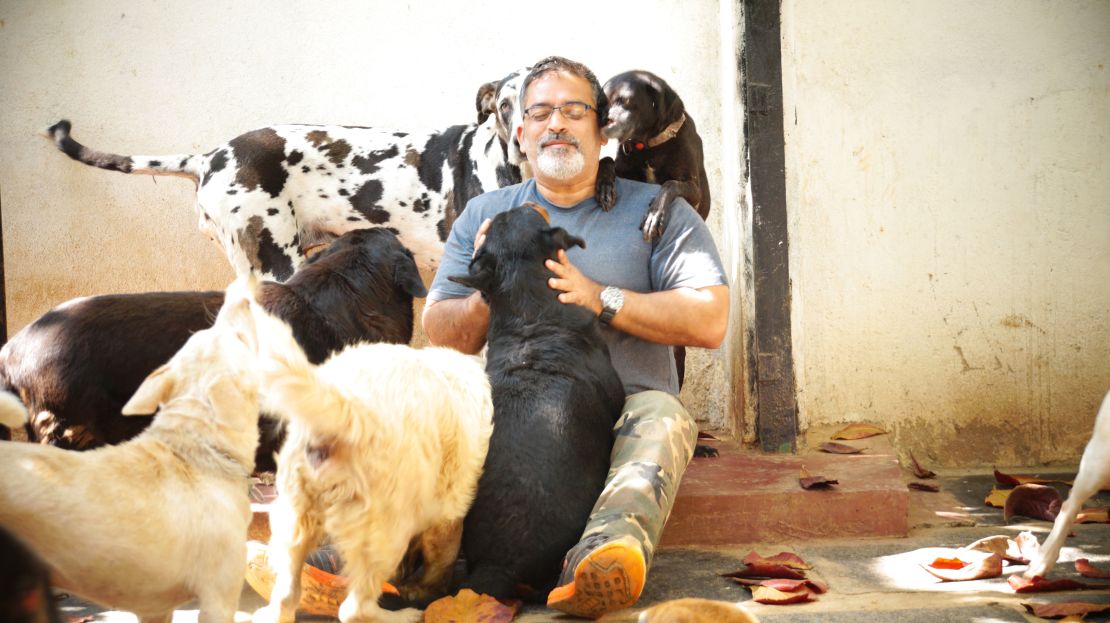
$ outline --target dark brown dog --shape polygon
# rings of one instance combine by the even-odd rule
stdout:
[[[608,124],[602,130],[606,137],[620,142],[614,175],[624,178],[660,184],[662,189],[652,202],[641,225],[645,240],[658,238],[666,227],[667,211],[675,198],[682,197],[705,219],[710,210],[710,193],[704,166],[702,144],[693,119],[686,112],[681,98],[665,81],[650,72],[637,70],[622,73],[610,79],[603,87],[609,102]],[[606,171],[598,174],[603,183],[609,175]],[[605,196],[606,190],[601,186],[600,196]]]

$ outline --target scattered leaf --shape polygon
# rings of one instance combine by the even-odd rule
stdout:
[[[1017,486],[1009,495],[1004,506],[1004,520],[1008,522],[1015,514],[1035,519],[1043,519],[1049,521],[1054,521],[1060,510],[1062,503],[1061,496],[1055,488],[1044,485],[1030,483]]]
[[[813,597],[811,592],[804,588],[793,592],[788,592],[780,591],[770,587],[757,585],[752,588],[753,600],[759,603],[775,605],[783,605],[811,601]]]
[[[521,607],[521,602],[516,600],[503,603],[491,596],[483,594],[480,595],[469,589],[462,589],[456,595],[444,597],[430,604],[425,611],[424,618],[425,623],[509,623]]]
[[[860,448],[846,444],[834,442],[824,442],[818,446],[818,450],[828,453],[841,454],[857,454],[863,452],[863,448]]]
[[[1072,481],[1059,480],[1053,479],[1045,479],[1030,475],[1011,475],[1003,473],[995,469],[994,474],[997,482],[1004,485],[1016,487],[1025,484],[1044,484],[1056,482],[1065,484],[1072,485]]]
[[[1055,618],[1077,616],[1081,619],[1083,615],[1102,612],[1110,609],[1110,604],[1098,604],[1086,602],[1068,601],[1070,602],[1042,603],[1022,603],[1026,610],[1038,617],[1045,618]]]
[[[1016,538],[1012,539],[1004,535],[993,536],[980,539],[960,550],[962,551],[975,550],[988,552],[1000,555],[1004,561],[1016,564],[1028,564],[1033,556],[1039,551],[1039,543],[1036,538],[1031,532],[1026,531],[1019,534]]]
[[[1089,584],[1069,579],[1048,580],[1041,576],[1036,576],[1028,578],[1021,574],[1013,574],[1008,579],[1008,584],[1018,593],[1045,592],[1075,590],[1097,590],[1110,589],[1110,585],[1100,584]]]
[[[813,567],[807,563],[799,556],[790,552],[781,552],[770,557],[763,557],[753,550],[741,560],[746,564],[752,564],[758,562],[765,562],[784,565],[799,570],[811,570]]]
[[[856,423],[847,426],[836,433],[830,439],[853,440],[861,439],[877,435],[886,434],[886,431],[874,425],[862,423]]]
[[[1089,508],[1079,511],[1076,521],[1078,523],[1110,523],[1110,509],[1103,507],[1097,508]]]
[[[979,561],[969,563],[959,569],[937,568],[930,565],[921,564],[926,571],[943,581],[966,581],[992,578],[1001,576],[1003,564],[1002,557],[996,554],[992,554]]]
[[[815,488],[828,488],[832,485],[839,484],[837,480],[827,478],[823,476],[812,476],[807,469],[803,466],[800,471],[799,483],[803,489],[809,490]]]
[[[938,557],[928,566],[938,569],[961,569],[969,563],[957,558],[950,558]]]
[[[714,435],[700,431],[699,430],[697,438],[700,439],[719,440]]]
[[[788,579],[780,578],[758,579],[739,577],[730,577],[733,581],[739,584],[747,586],[767,586],[785,592],[793,592],[804,586],[813,592],[819,594],[827,592],[828,588],[826,584],[817,580],[811,579]]]
[[[920,482],[910,482],[907,486],[911,489],[929,492],[939,492],[941,487],[937,484]]]
[[[1091,564],[1089,560],[1085,558],[1075,560],[1075,567],[1077,572],[1084,577],[1099,579],[1110,579],[1110,572],[1099,568]]]
[[[805,579],[804,571],[813,568],[797,555],[787,552],[782,552],[768,558],[763,557],[753,550],[741,560],[745,565],[744,569],[721,575],[722,577],[739,578],[774,578],[800,580]],[[749,582],[740,582],[746,584]]]
[[[935,478],[936,474],[933,471],[925,469],[918,463],[912,452],[909,453],[912,465],[912,470],[915,476],[920,479],[928,479]]]
[[[985,500],[985,505],[1000,508],[1004,508],[1007,499],[1012,491],[1011,489],[1004,489],[992,488],[992,490]]]

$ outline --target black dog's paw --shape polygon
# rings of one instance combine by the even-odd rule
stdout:
[[[694,457],[699,458],[715,458],[719,457],[719,451],[715,448],[711,446],[703,444],[696,444],[694,452]]]
[[[617,200],[615,162],[612,158],[606,157],[599,162],[599,166],[595,190],[595,198],[600,208],[604,211],[609,211],[615,204]]]
[[[651,241],[661,237],[666,227],[667,214],[669,205],[673,199],[667,192],[661,191],[652,201],[641,223],[640,228],[643,233],[643,239],[646,241]]]

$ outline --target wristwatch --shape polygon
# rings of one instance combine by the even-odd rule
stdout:
[[[601,292],[600,297],[603,307],[599,317],[599,321],[604,324],[609,324],[616,313],[618,313],[623,306],[624,302],[624,296],[623,292],[620,288],[613,286],[607,286]]]

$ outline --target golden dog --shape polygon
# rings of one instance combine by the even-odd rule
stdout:
[[[56,586],[106,606],[134,612],[143,621],[169,621],[176,606],[199,599],[201,620],[231,623],[237,607],[245,571],[246,533],[251,514],[247,495],[258,437],[258,410],[256,373],[257,349],[245,283],[233,283],[213,327],[193,335],[168,363],[151,373],[124,408],[124,415],[158,414],[149,428],[131,441],[86,452],[74,452],[36,444],[0,441],[0,523],[25,541],[48,564]]]
[[[268,557],[276,577],[268,606],[255,612],[255,622],[293,622],[300,595],[301,568],[308,553],[328,535],[345,561],[344,575],[350,579],[349,592],[339,609],[340,621],[420,621],[423,613],[413,609],[389,613],[376,604],[383,584],[398,568],[412,539],[423,534],[424,574],[418,585],[402,595],[431,596],[445,591],[459,548],[461,521],[470,506],[485,459],[492,427],[492,404],[488,379],[479,360],[445,348],[414,349],[395,344],[360,344],[346,348],[318,367],[310,364],[292,336],[288,326],[254,306],[260,345],[261,397],[265,409],[289,422],[287,440],[278,458],[277,497],[270,509],[271,537]]]

